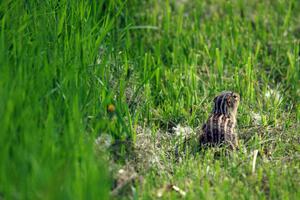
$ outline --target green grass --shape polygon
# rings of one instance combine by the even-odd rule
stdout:
[[[300,126],[300,3],[296,0],[282,0],[252,1],[240,0],[228,1],[222,0],[200,1],[187,0],[143,1],[138,0],[42,1],[3,0],[0,4],[0,193],[0,199],[107,199],[114,182],[107,159],[108,152],[97,152],[94,147],[95,138],[102,134],[111,134],[116,141],[136,141],[136,127],[143,124],[154,132],[167,131],[176,123],[195,128],[201,126],[209,114],[213,97],[223,90],[233,90],[241,95],[242,101],[238,111],[238,132],[240,136],[240,150],[229,156],[215,156],[215,149],[199,153],[178,163],[165,159],[172,167],[166,172],[153,167],[140,173],[144,181],[134,181],[129,189],[116,198],[156,199],[157,190],[167,184],[174,184],[187,192],[186,199],[300,199]],[[131,152],[123,144],[115,152],[121,166]],[[252,173],[252,151],[259,150],[256,166],[256,173]],[[166,199],[181,198],[176,192],[166,192],[162,197]],[[107,111],[109,103],[116,107],[114,114]],[[255,123],[255,114],[262,118]]]

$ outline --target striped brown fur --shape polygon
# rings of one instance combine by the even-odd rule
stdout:
[[[227,145],[234,149],[238,146],[238,138],[235,132],[236,119],[238,104],[239,106],[240,96],[236,93],[228,91],[229,92],[223,92],[214,99],[214,105],[213,110],[206,123],[203,125],[202,130],[203,132],[199,139],[201,146],[205,145],[206,146],[215,146],[223,144]]]

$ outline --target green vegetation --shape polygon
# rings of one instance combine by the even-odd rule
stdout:
[[[230,90],[240,93],[242,100],[238,112],[238,132],[240,136],[240,150],[228,156],[213,149],[186,157],[179,162],[169,157],[162,158],[169,170],[153,167],[137,171],[144,179],[132,181],[117,194],[116,198],[156,199],[158,189],[173,184],[186,192],[186,199],[300,199],[300,2],[296,0],[268,0],[264,1],[228,0],[159,0],[155,1],[129,0],[125,1],[119,0],[79,0],[71,1],[61,0],[37,1],[5,0],[0,2],[0,193],[0,199],[108,199],[114,184],[114,177],[108,159],[121,166],[133,157],[131,148],[138,139],[138,126],[150,129],[151,137],[156,138],[158,132],[167,134],[176,125],[189,126],[196,130],[205,120],[210,113],[213,96],[224,90]],[[111,135],[116,145],[108,151],[98,151],[95,147],[95,139],[104,134]],[[178,192],[165,190],[161,197],[166,199],[183,198]],[[255,172],[252,172],[253,152],[258,149]]]

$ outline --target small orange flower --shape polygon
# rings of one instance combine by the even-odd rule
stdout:
[[[107,107],[107,111],[111,113],[115,112],[115,108],[116,109],[114,105],[113,104],[109,104]]]

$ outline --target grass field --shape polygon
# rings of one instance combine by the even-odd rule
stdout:
[[[300,199],[300,19],[300,2],[296,0],[231,0],[156,0],[108,0],[77,0],[73,1],[59,0],[38,1],[2,0],[0,7],[0,199],[158,199],[183,199]],[[178,162],[172,152],[178,139],[170,132],[180,125],[196,131],[210,114],[213,98],[223,90],[231,90],[240,94],[242,100],[239,108],[237,129],[240,139],[240,149],[228,155],[223,153],[225,149],[213,149],[183,156]],[[118,190],[118,174],[129,169],[138,175]],[[112,143],[107,149],[95,147],[95,140],[102,136],[111,136]],[[259,151],[253,172],[254,150]],[[170,186],[177,186],[182,192],[175,191]],[[142,157],[150,162],[144,165]],[[154,155],[156,161],[151,163]]]

